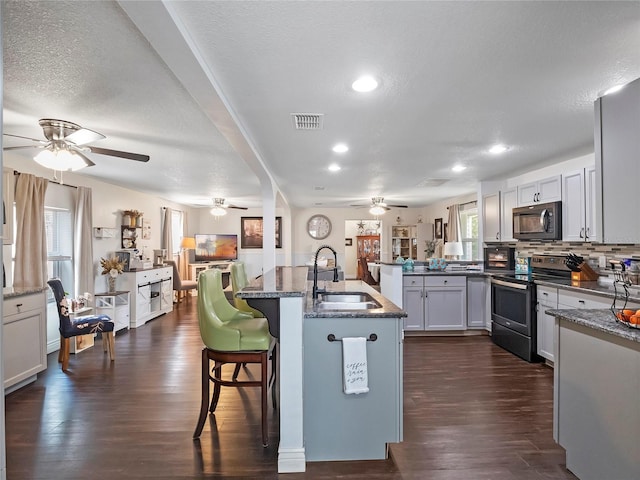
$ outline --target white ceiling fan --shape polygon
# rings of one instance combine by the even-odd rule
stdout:
[[[386,204],[384,201],[384,197],[378,196],[376,197],[372,197],[371,205],[368,205],[369,209],[369,213],[373,215],[381,215],[392,208],[408,208],[408,205],[396,205]],[[350,205],[356,207],[365,207],[362,205]]]
[[[6,147],[2,150],[13,150],[33,148],[43,150],[33,158],[37,163],[57,171],[76,171],[86,167],[96,165],[85,154],[89,152],[96,154],[104,155],[142,162],[149,162],[150,156],[96,147],[88,144],[107,137],[97,132],[84,128],[77,124],[65,120],[51,119],[40,119],[39,124],[43,129],[45,140],[36,139],[19,135],[3,133],[7,136],[29,140],[36,144]]]
[[[210,211],[211,214],[217,217],[222,216],[227,214],[227,209],[234,209],[247,210],[247,207],[242,207],[229,204],[225,204],[225,198],[214,198],[213,200],[214,204]]]

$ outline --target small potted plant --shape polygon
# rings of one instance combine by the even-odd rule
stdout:
[[[124,263],[122,263],[118,257],[114,257],[107,259],[101,258],[100,262],[102,269],[102,275],[108,275],[107,279],[108,281],[108,292],[112,293],[116,291],[115,284],[116,278],[123,272],[124,268]]]
[[[431,240],[429,241],[425,241],[425,251],[424,249],[425,256],[425,260],[427,260],[433,256],[435,252],[437,241],[435,240]]]
[[[142,227],[142,222],[143,212],[135,210],[123,210],[123,219],[122,224],[126,226],[135,227]]]

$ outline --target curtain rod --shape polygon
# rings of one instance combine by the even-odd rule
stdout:
[[[77,189],[79,187],[65,183],[53,182],[54,184],[68,187]],[[21,175],[21,172],[14,170],[13,172],[15,177]]]
[[[477,204],[477,200],[475,200],[467,202],[463,203],[457,205],[462,206],[473,204]],[[447,210],[449,210],[449,207],[446,207]]]

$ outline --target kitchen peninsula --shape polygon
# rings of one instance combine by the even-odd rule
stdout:
[[[556,358],[554,372],[554,439],[566,449],[566,465],[580,480],[621,479],[635,479],[640,478],[640,383],[640,330],[629,328],[616,322],[611,311],[606,309],[552,310],[546,312],[555,317]]]
[[[279,267],[254,280],[237,294],[251,305],[262,309],[269,321],[272,334],[276,333],[279,340],[280,442],[278,452],[278,473],[304,472],[306,461],[324,460],[385,458],[388,442],[402,441],[402,320],[404,312],[362,281],[321,282],[321,286],[331,292],[363,292],[370,296],[380,307],[367,310],[322,310],[311,296],[311,282],[307,281],[308,267]],[[358,395],[343,394],[341,342],[329,340],[330,334],[337,340],[347,336],[376,339],[367,343],[367,356],[370,392]]]

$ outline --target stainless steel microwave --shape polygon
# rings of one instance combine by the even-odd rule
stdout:
[[[519,240],[562,240],[562,203],[561,201],[547,203],[515,208],[512,210],[513,214],[513,237]]]

